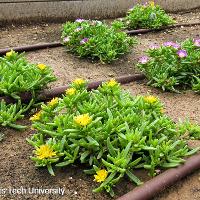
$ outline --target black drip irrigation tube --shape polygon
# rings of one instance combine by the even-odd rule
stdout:
[[[25,46],[17,47],[10,48],[0,49],[0,55],[5,55],[7,51],[13,50],[17,52],[25,52],[38,50],[48,48],[52,48],[59,47],[63,46],[63,44],[59,42],[53,42],[51,43],[46,43],[33,45],[29,45]],[[128,34],[131,35],[142,34],[155,31],[159,31],[163,30],[168,29],[179,27],[186,26],[191,26],[200,25],[200,22],[195,22],[197,23],[187,23],[177,24],[169,26],[165,26],[157,29],[142,29],[134,30],[124,31]]]
[[[168,187],[173,185],[180,180],[185,177],[199,169],[200,169],[200,153],[196,155],[192,156],[186,160],[185,164],[184,164],[176,168],[174,168],[167,170],[154,178],[148,181],[142,185],[136,188],[124,195],[118,198],[117,200],[150,200],[161,192]]]
[[[59,96],[65,92],[69,87],[70,86],[61,86],[59,87],[58,87],[50,89],[46,89],[42,91],[38,94],[36,99],[38,102],[41,101],[46,101],[55,97]],[[145,75],[141,74],[133,74],[135,75],[124,76],[115,78],[116,81],[122,84],[125,84],[130,83],[134,81],[139,81],[145,79]],[[89,83],[87,89],[90,90],[98,88],[102,83],[108,81],[109,79],[105,80],[103,80],[92,82]],[[21,99],[21,101],[25,103],[29,102],[32,98],[32,94],[30,92],[26,92],[19,95]],[[0,99],[0,101],[3,100],[7,103],[13,103],[17,101],[11,97],[7,96],[1,96]]]

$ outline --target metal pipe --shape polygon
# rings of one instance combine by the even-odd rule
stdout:
[[[185,23],[172,25],[168,26],[164,26],[156,29],[144,29],[132,30],[126,31],[127,34],[132,35],[146,33],[155,31],[159,31],[167,29],[175,28],[185,26],[191,26],[200,25],[200,22],[195,22],[197,23]]]
[[[187,160],[184,164],[176,168],[173,168],[166,171],[157,176],[138,187],[137,187],[131,191],[121,197],[120,197],[116,200],[150,200],[162,191],[168,187],[173,185],[181,179],[192,173],[196,170],[200,169],[200,154],[199,154],[192,156],[187,159]]]
[[[32,51],[33,51],[41,49],[50,48],[59,47],[63,45],[59,42],[53,42],[51,43],[47,43],[32,45],[23,46],[19,47],[15,47],[11,48],[11,47],[3,49],[0,49],[0,55],[3,55],[7,53],[5,52],[9,52],[11,49],[17,52]]]
[[[58,87],[50,89],[46,89],[40,92],[37,96],[37,100],[40,101],[45,101],[53,98],[59,96],[65,92],[65,90],[70,86],[62,86]],[[124,76],[116,78],[115,77],[116,81],[117,81],[122,84],[130,83],[131,82],[145,79],[145,75],[141,74],[137,74],[133,75]],[[88,90],[96,89],[96,88],[104,82],[108,80],[110,79],[107,79],[107,80],[103,80],[92,82],[88,84]],[[30,92],[26,92],[20,95],[21,101],[25,103],[30,101],[32,97],[32,96]],[[14,103],[15,101],[14,99],[8,96],[2,96],[1,98],[0,96],[0,101],[3,100],[7,103]]]

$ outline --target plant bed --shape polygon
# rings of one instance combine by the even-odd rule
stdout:
[[[30,129],[22,133],[16,134],[15,130],[7,129],[2,130],[7,137],[0,144],[1,148],[6,150],[0,152],[2,159],[6,157],[1,164],[1,177],[2,187],[7,187],[12,186],[10,181],[12,178],[12,185],[16,188],[21,186],[28,187],[34,187],[38,185],[44,188],[52,188],[52,184],[56,187],[65,188],[66,192],[64,196],[55,196],[55,199],[64,199],[68,198],[73,199],[109,199],[111,198],[104,193],[93,195],[91,186],[94,185],[93,178],[87,176],[82,173],[82,169],[79,167],[70,167],[69,169],[55,170],[56,176],[52,178],[45,169],[36,170],[31,160],[27,159],[33,150],[31,146],[24,142],[24,138],[29,136],[35,132]],[[188,92],[185,94],[175,94],[171,93],[167,96],[158,90],[141,84],[132,83],[122,87],[130,90],[134,95],[141,94],[145,95],[151,91],[151,94],[159,97],[165,103],[165,112],[176,121],[180,118],[184,119],[184,118],[188,117],[195,122],[200,123],[198,116],[200,112],[198,108],[198,100],[195,94]],[[159,200],[170,199],[171,195],[173,195],[174,199],[181,197],[186,200],[189,197],[198,197],[199,193],[198,192],[198,171],[192,176],[178,183],[158,198]],[[123,180],[116,189],[116,197],[118,197],[129,191],[134,187],[132,183]],[[137,172],[136,175],[140,176],[143,181],[147,181],[149,177],[142,172]],[[33,199],[41,198],[41,195],[26,195],[26,197],[30,197]],[[30,125],[29,120],[23,120],[23,124]],[[6,195],[5,199],[11,198],[14,196]],[[181,193],[177,196],[176,192],[177,188]],[[14,139],[15,145],[11,145]],[[17,156],[18,156],[18,159],[12,159]]]
[[[4,149],[0,153],[2,161],[1,164],[0,180],[3,188],[14,187],[19,188],[20,186],[31,187],[40,186],[44,188],[52,188],[52,184],[57,187],[65,188],[65,193],[64,197],[60,196],[53,196],[54,199],[107,199],[112,199],[104,193],[98,194],[92,194],[93,177],[90,178],[82,173],[81,167],[72,167],[67,170],[55,170],[56,176],[51,178],[46,169],[37,170],[28,158],[33,149],[25,142],[25,138],[29,137],[35,132],[29,129],[23,132],[17,132],[11,129],[1,127],[0,130],[6,136],[0,144],[1,149]],[[181,41],[187,37],[194,38],[199,34],[199,26],[194,27],[180,28],[157,33],[138,36],[140,45],[137,46],[135,52],[117,61],[110,65],[105,65],[87,60],[81,60],[71,55],[66,53],[64,49],[59,48],[28,53],[27,57],[33,63],[45,63],[53,67],[55,73],[60,79],[50,86],[58,85],[56,86],[65,85],[71,80],[82,75],[85,79],[95,80],[135,73],[135,69],[133,69],[133,65],[137,63],[138,58],[142,55],[142,50],[146,49],[153,43],[161,44],[168,40]],[[149,87],[144,84],[139,84],[133,83],[122,87],[131,90],[132,95],[141,94],[145,95],[148,93],[159,97],[164,104],[166,113],[176,121],[180,118],[184,119],[188,117],[191,120],[200,124],[199,117],[200,113],[199,106],[199,96],[189,91],[187,91],[181,94],[167,93],[164,94],[159,90]],[[55,30],[60,30],[60,24],[46,26],[26,27],[21,30],[18,28],[9,30],[9,35],[7,30],[3,31],[1,42],[2,47],[23,45],[28,43],[47,42],[53,37],[53,42],[57,38],[59,41],[59,33]],[[187,200],[200,198],[199,187],[199,170],[192,175],[181,181],[155,198],[160,200],[181,199]],[[133,184],[125,180],[117,188],[116,198],[133,189]],[[34,199],[48,199],[48,196],[34,195],[26,195],[27,198]],[[23,125],[31,125],[27,118],[18,122]],[[142,171],[135,175],[145,175],[141,178],[144,182],[149,179]],[[15,198],[16,196],[6,194],[2,199],[8,199]],[[184,20],[190,19],[193,14],[189,13],[184,15]],[[31,38],[33,33],[37,39]],[[44,33],[45,30],[50,33]],[[44,39],[44,35],[48,40]],[[180,16],[180,21],[183,19]]]
[[[56,80],[55,76],[52,74],[52,70],[44,64],[32,64],[27,61],[23,54],[18,54],[12,50],[6,53],[5,57],[0,57],[0,97],[8,96],[16,100],[16,103],[12,104],[6,104],[3,98],[0,102],[0,122],[1,126],[7,126],[18,129],[23,129],[26,127],[15,124],[16,120],[24,117],[24,113],[26,113],[34,103],[35,97],[38,91],[46,87],[48,83],[52,82]],[[21,99],[19,95],[24,92],[29,92],[32,94],[32,98],[29,98],[28,105],[24,105],[21,101]]]
[[[198,149],[191,150],[187,146],[187,140],[190,138],[200,139],[200,126],[187,122],[176,124],[164,114],[163,106],[155,96],[132,96],[128,93],[121,90],[120,86],[114,79],[104,83],[95,90],[87,93],[86,86],[86,82],[82,79],[76,79],[66,91],[66,93],[61,99],[57,98],[52,99],[47,105],[42,105],[41,110],[29,119],[34,122],[32,126],[36,133],[27,141],[35,148],[34,154],[31,158],[35,162],[37,167],[47,167],[50,174],[54,176],[53,166],[58,167],[66,167],[70,165],[81,163],[87,166],[85,173],[94,176],[96,182],[102,183],[98,187],[92,191],[99,192],[105,190],[112,196],[114,196],[113,187],[126,175],[134,184],[141,185],[142,181],[134,175],[134,169],[147,169],[150,176],[156,176],[156,169],[164,169],[178,166],[184,162],[183,158],[191,155],[198,151]],[[104,102],[99,108],[100,102]]]

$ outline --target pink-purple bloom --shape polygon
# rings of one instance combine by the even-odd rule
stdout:
[[[63,42],[66,43],[70,41],[70,36],[63,38]]]
[[[81,40],[80,43],[81,45],[87,43],[89,39],[87,38],[85,38]]]
[[[200,47],[200,39],[196,39],[195,41],[194,39],[194,44],[195,46]]]
[[[163,46],[170,47],[172,46],[173,42],[171,41],[167,41],[169,42],[165,42],[163,45]]]
[[[180,58],[188,57],[187,56],[187,51],[185,50],[179,50],[177,53]]]
[[[79,18],[74,21],[80,23],[81,23],[85,21],[84,19]]]
[[[147,56],[143,56],[139,59],[139,63],[144,64],[145,64],[149,61],[149,57]]]
[[[176,49],[179,49],[180,47],[180,45],[174,42],[170,41],[166,42],[163,44],[163,46],[168,47],[172,47]]]

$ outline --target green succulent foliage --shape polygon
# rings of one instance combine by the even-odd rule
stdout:
[[[51,174],[54,174],[51,166],[60,167],[64,167],[75,163],[84,163],[88,168],[84,172],[93,176],[99,169],[105,169],[108,173],[107,177],[94,192],[99,192],[106,189],[113,197],[114,193],[112,188],[125,176],[138,185],[142,184],[142,181],[134,175],[134,169],[139,168],[146,168],[151,176],[156,175],[155,170],[159,168],[166,168],[175,167],[184,162],[184,157],[195,153],[198,149],[189,150],[186,139],[180,137],[185,134],[182,127],[179,131],[179,126],[162,112],[163,106],[157,98],[153,97],[153,101],[149,101],[147,97],[141,96],[132,96],[129,92],[123,91],[118,83],[105,82],[97,90],[87,91],[86,87],[77,87],[73,83],[71,87],[76,87],[76,93],[70,95],[68,94],[64,95],[54,107],[47,105],[42,105],[41,114],[40,119],[33,122],[32,126],[36,131],[28,141],[34,148],[38,149],[42,145],[48,144],[56,154],[56,156],[42,159],[40,159],[34,151],[35,155],[31,158],[36,162],[36,166],[46,166]],[[91,120],[86,125],[77,124],[76,117],[87,113]]]
[[[179,128],[180,133],[182,136],[183,137],[192,139],[199,140],[200,138],[200,126],[198,124],[192,123],[190,123],[187,119],[187,121],[180,123]]]
[[[17,119],[21,119],[25,116],[23,115],[34,103],[34,101],[37,91],[47,86],[47,84],[51,82],[56,80],[55,76],[52,73],[52,69],[44,65],[43,64],[43,68],[39,68],[36,64],[30,64],[26,59],[23,54],[19,54],[13,51],[7,52],[5,57],[0,57],[0,96],[9,96],[15,99],[16,103],[11,104],[7,104],[2,100],[0,103],[0,126],[8,126],[20,130],[25,128],[25,126],[22,126],[15,123]],[[32,93],[33,98],[27,105],[21,104],[21,100],[19,94],[23,93],[28,92]]]
[[[147,49],[147,56],[145,56],[146,62],[143,62],[140,60],[137,66],[146,76],[149,81],[149,84],[155,87],[162,88],[163,91],[167,90],[168,91],[177,91],[177,87],[184,89],[185,88],[191,88],[195,91],[199,93],[200,89],[200,46],[196,46],[194,41],[191,39],[187,39],[179,45],[178,43],[168,42],[159,47]],[[179,56],[179,51],[184,50],[186,54],[183,58]],[[142,59],[145,57],[141,58]]]
[[[21,97],[17,96],[21,93],[26,92],[35,92],[42,89],[43,88],[49,83],[56,80],[55,76],[52,73],[52,72],[51,68],[47,67],[46,68],[42,70],[38,68],[36,64],[32,64],[28,62],[24,56],[24,54],[18,54],[17,52],[11,51],[11,55],[3,56],[5,57],[0,57],[0,96],[7,95],[5,96],[10,96],[16,99],[18,99]]]
[[[74,22],[68,22],[63,26],[62,39],[63,44],[65,45],[68,51],[73,53],[81,57],[88,57],[92,59],[100,59],[101,62],[110,63],[118,58],[123,55],[129,52],[131,47],[136,43],[135,39],[128,37],[126,33],[121,31],[121,28],[124,26],[122,22],[115,22],[109,26],[104,23],[100,21],[94,20],[83,20],[79,19]]]
[[[153,1],[149,3],[145,3],[144,5],[140,4],[135,5],[133,8],[128,11],[126,16],[124,19],[125,24],[128,29],[133,29],[146,28],[155,29],[165,26],[171,25],[175,23],[175,21],[158,5],[154,5]]]
[[[29,105],[22,106],[20,100],[18,100],[18,102],[14,104],[6,104],[4,100],[3,99],[0,103],[0,125],[6,127],[6,126],[20,130],[22,130],[26,128],[26,126],[18,125],[14,123],[19,119],[22,119],[24,117],[23,113],[24,113],[30,108],[33,103],[33,100],[30,101]]]

